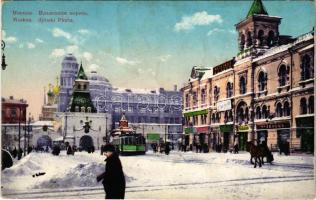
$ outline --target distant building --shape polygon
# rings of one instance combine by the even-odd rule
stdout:
[[[97,113],[106,113],[112,115],[108,119],[112,126],[111,128],[116,128],[122,113],[124,112],[131,125],[135,127],[139,132],[150,133],[150,130],[160,129],[155,126],[163,126],[161,134],[165,134],[166,130],[169,137],[175,139],[182,134],[182,113],[181,109],[182,105],[182,94],[175,86],[174,90],[165,90],[164,88],[160,88],[157,90],[135,89],[129,88],[131,89],[114,88],[111,84],[108,79],[100,75],[95,71],[93,71],[87,75],[89,84],[88,89],[90,93],[91,100]],[[61,83],[61,89],[59,97],[59,113],[67,111],[67,107],[71,98],[72,90],[68,87],[76,82],[73,69],[75,68],[71,67],[72,72],[68,71],[68,69],[73,65],[67,64],[70,60],[75,63],[76,59],[71,55],[67,55],[64,59],[62,64]],[[65,80],[68,80],[67,85]]]
[[[16,99],[15,100],[13,96],[8,97],[10,98],[3,98],[2,96],[2,119],[1,123],[2,133],[2,146],[13,147],[13,146],[17,147],[19,142],[18,134],[20,131],[20,139],[21,139],[25,129],[25,125],[27,120],[27,109],[28,105],[26,101],[22,99]]]
[[[41,121],[54,121],[56,117],[56,113],[58,108],[58,97],[60,90],[60,88],[58,84],[58,79],[57,77],[56,85],[54,86],[51,84],[49,84],[49,89],[47,93],[46,92],[44,88],[44,104],[42,107],[42,112],[38,119]],[[46,100],[46,95],[47,97],[47,103]]]

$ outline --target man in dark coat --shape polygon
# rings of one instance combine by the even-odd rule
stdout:
[[[124,199],[125,193],[125,188],[126,184],[125,182],[125,178],[122,167],[121,162],[118,155],[115,151],[115,147],[111,144],[107,144],[106,146],[105,144],[103,151],[105,156],[107,157],[105,161],[106,161],[105,172],[96,177],[98,182],[102,180],[102,184],[103,184],[106,195],[105,198],[108,199]]]

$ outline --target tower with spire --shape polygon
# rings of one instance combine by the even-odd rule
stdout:
[[[89,82],[87,77],[85,73],[81,62],[78,73],[75,79],[75,83],[74,83],[72,95],[69,106],[67,110],[71,112],[89,112],[93,113],[97,111],[96,110],[91,100],[89,88]]]
[[[279,39],[279,25],[281,22],[281,18],[279,17],[269,15],[261,0],[254,0],[247,14],[246,18],[242,21],[235,25],[238,33],[239,52],[238,55],[241,58],[249,56],[256,56],[264,53],[266,49],[268,49],[274,46],[278,45]]]

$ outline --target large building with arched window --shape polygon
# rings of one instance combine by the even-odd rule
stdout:
[[[239,144],[240,150],[245,150],[247,141],[253,141],[260,144],[265,141],[271,150],[279,150],[285,153],[292,151],[314,152],[314,146],[314,31],[296,37],[284,36],[279,33],[280,17],[270,16],[264,6],[261,0],[255,0],[252,5],[245,19],[235,25],[238,33],[239,50],[236,56],[219,65],[207,68],[194,66],[188,84],[182,88],[183,94],[183,114],[185,121],[184,134],[188,144],[196,144],[200,143],[207,144],[210,149],[226,151],[232,148],[234,144]]]

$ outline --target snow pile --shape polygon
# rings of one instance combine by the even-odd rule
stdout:
[[[56,177],[53,177],[38,184],[33,187],[37,189],[40,188],[61,188],[82,187],[92,187],[101,185],[96,181],[96,176],[104,171],[104,164],[102,163],[91,162],[93,163],[88,163],[78,164],[74,167],[72,167],[68,169],[63,173],[58,173]]]
[[[91,154],[84,152],[77,152],[74,156],[67,155],[63,150],[59,156],[54,156],[48,153],[31,153],[16,163],[13,167],[5,169],[2,173],[2,184],[5,189],[9,191],[33,189],[44,189],[89,187],[102,187],[101,182],[97,182],[96,179],[97,175],[101,174],[105,169],[105,163],[104,161],[105,157],[97,153]],[[127,175],[126,176],[126,183],[136,179]],[[32,176],[40,172],[45,172],[45,174],[41,176]]]

